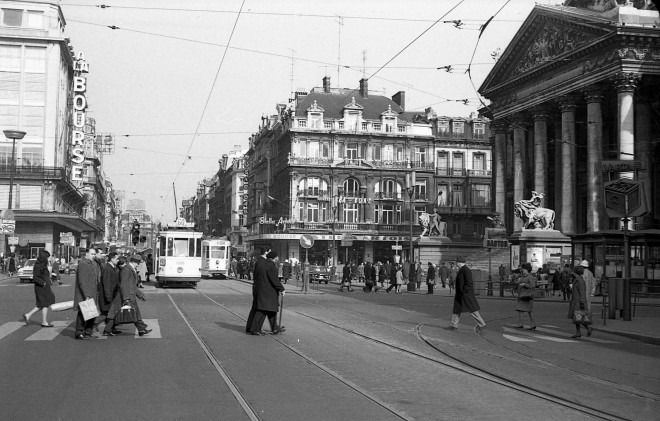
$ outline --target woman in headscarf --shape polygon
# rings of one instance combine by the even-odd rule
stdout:
[[[574,269],[574,275],[572,287],[572,296],[569,307],[568,318],[574,320],[575,315],[575,311],[588,311],[588,304],[587,300],[588,292],[586,288],[586,284],[583,277],[584,267],[580,266],[576,266]],[[574,321],[576,332],[571,338],[577,338],[581,337],[581,323],[577,323]],[[591,326],[584,324],[587,330],[587,336],[591,336],[592,332]]]
[[[30,323],[30,317],[40,310],[42,311],[42,327],[53,327],[54,325],[48,322],[47,315],[49,306],[55,303],[55,297],[50,287],[50,273],[48,269],[48,258],[50,257],[50,253],[45,250],[41,250],[38,257],[33,270],[33,278],[36,301],[35,307],[28,313],[23,315],[26,325]]]
[[[532,273],[532,268],[531,263],[528,262],[521,265],[522,277],[518,280],[519,293],[516,304],[515,310],[518,312],[519,320],[518,328],[523,328],[523,313],[528,313],[530,321],[530,326],[527,330],[535,330],[536,326],[533,314],[534,298],[534,289],[536,285],[537,278]]]

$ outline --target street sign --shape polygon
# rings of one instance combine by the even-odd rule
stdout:
[[[8,237],[8,244],[11,245],[18,245],[19,242],[19,238],[17,237]]]
[[[624,179],[620,179],[604,183],[605,202],[605,206],[607,213],[610,218],[638,217],[642,216],[648,212],[648,208],[644,190],[644,186],[642,181]]]
[[[391,246],[392,250],[402,250],[402,245],[393,245]]]
[[[301,236],[300,240],[300,244],[303,248],[308,249],[314,246],[314,240],[313,236],[308,234],[305,234]]]
[[[1,222],[0,230],[0,234],[10,234],[15,232],[15,225],[16,221],[14,220],[6,219],[2,219]]]
[[[601,162],[602,172],[632,172],[636,171],[643,170],[642,162],[634,160],[605,160]]]
[[[488,248],[499,248],[504,249],[508,248],[510,244],[508,240],[504,239],[487,239],[483,240],[483,247]]]

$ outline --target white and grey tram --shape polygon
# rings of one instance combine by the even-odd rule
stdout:
[[[203,233],[194,230],[194,224],[187,222],[182,218],[178,218],[175,223],[170,223],[163,227],[158,236],[156,255],[156,279],[158,287],[177,286],[195,286],[200,279],[202,256],[202,241]]]

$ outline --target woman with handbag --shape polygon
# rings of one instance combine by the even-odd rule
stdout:
[[[528,313],[531,325],[527,330],[535,330],[536,326],[533,314],[534,288],[536,287],[537,279],[532,273],[532,268],[531,263],[525,263],[521,265],[522,276],[518,282],[519,295],[518,296],[515,309],[518,313],[519,319],[519,323],[518,328],[523,328],[523,313]]]
[[[42,311],[42,327],[52,327],[55,326],[47,321],[47,315],[49,306],[55,303],[55,297],[50,287],[50,274],[48,270],[48,258],[50,257],[50,253],[45,250],[41,250],[33,269],[33,278],[36,301],[35,307],[28,313],[23,315],[26,325],[29,324],[30,317],[40,310]]]
[[[572,295],[569,308],[568,318],[573,320],[576,328],[576,333],[570,338],[577,338],[581,337],[581,325],[585,326],[587,330],[587,336],[591,336],[592,332],[591,323],[591,318],[587,309],[587,293],[586,284],[583,277],[584,267],[580,266],[576,266],[574,269],[574,278],[572,286]]]

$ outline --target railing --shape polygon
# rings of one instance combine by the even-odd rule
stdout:
[[[454,215],[461,214],[459,215],[468,214],[488,215],[492,214],[492,209],[490,205],[483,206],[436,206],[440,214],[450,214]]]
[[[435,166],[436,165],[432,162],[428,162],[414,161],[412,163],[412,167],[415,169],[420,169],[433,170]]]
[[[490,170],[467,170],[468,176],[488,177],[491,177],[492,173],[492,171]]]
[[[325,190],[321,190],[310,188],[306,189],[301,189],[297,191],[297,196],[311,197],[328,198],[330,197],[329,192],[330,191]]]
[[[463,168],[456,169],[454,168],[436,168],[435,171],[436,171],[436,175],[441,176],[445,176],[462,177],[466,176],[467,170]]]
[[[329,158],[305,157],[300,157],[291,156],[289,159],[289,165],[328,165],[332,164],[333,160]]]
[[[356,159],[344,158],[343,162],[343,166],[361,166],[362,160],[363,159]]]
[[[388,161],[383,160],[379,161],[371,161],[371,164],[376,168],[409,168],[408,162],[406,161]]]
[[[375,195],[375,199],[388,200],[401,200],[402,198],[400,193],[394,192],[378,192],[373,195]]]
[[[31,179],[64,179],[66,175],[65,169],[57,167],[31,166],[16,166],[14,170],[14,178]],[[11,172],[11,166],[5,164],[0,166],[0,177],[9,177]]]

